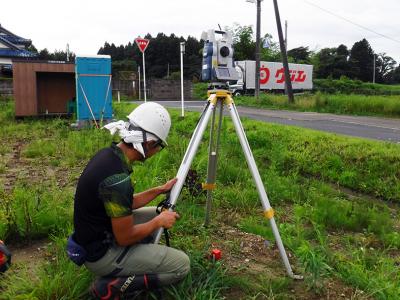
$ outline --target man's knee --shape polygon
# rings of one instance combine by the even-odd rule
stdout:
[[[182,279],[189,273],[190,269],[190,260],[188,256],[183,252],[181,252],[181,258],[180,256],[181,264],[179,270],[177,273],[178,277],[179,276],[181,280]]]
[[[164,261],[165,265],[164,271],[159,273],[161,282],[165,285],[176,283],[184,279],[190,270],[190,260],[187,254],[179,250],[173,248],[169,248],[167,261]]]

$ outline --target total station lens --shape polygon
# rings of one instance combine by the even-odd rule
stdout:
[[[220,55],[223,57],[225,57],[229,56],[230,52],[229,48],[226,46],[222,46],[224,47],[221,47],[220,51]]]

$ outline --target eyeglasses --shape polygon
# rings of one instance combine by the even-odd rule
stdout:
[[[161,149],[161,150],[165,148],[166,145],[165,144],[162,140],[158,140],[153,146],[155,148],[160,147]]]

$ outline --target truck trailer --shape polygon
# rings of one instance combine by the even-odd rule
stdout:
[[[260,91],[273,90],[285,90],[285,78],[283,64],[278,62],[270,62],[260,61]],[[239,74],[239,78],[236,83],[229,85],[229,90],[236,96],[248,94],[254,94],[255,86],[255,61],[245,60],[247,61],[239,61],[235,62],[235,68]],[[297,64],[289,63],[289,69],[293,90],[297,91],[310,90],[313,88],[312,78],[313,70],[313,65]]]

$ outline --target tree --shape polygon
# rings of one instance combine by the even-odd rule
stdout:
[[[358,79],[364,81],[372,81],[373,75],[373,65],[374,53],[369,43],[366,39],[364,39],[355,43],[352,48],[350,52],[349,65],[350,63],[350,73],[354,79]]]
[[[25,47],[25,49],[33,53],[36,53],[37,55],[38,51],[37,48],[32,44],[27,47]]]
[[[395,84],[400,84],[400,66],[399,66],[393,70],[390,74],[390,83]]]
[[[253,36],[254,32],[252,26],[242,26],[236,23],[235,23],[232,28],[228,27],[225,29],[230,32],[231,32],[233,40],[234,54],[234,61],[247,60],[255,60],[255,40]],[[261,39],[261,45],[263,45],[267,42],[269,46],[268,48],[261,47],[260,59],[263,61],[281,61],[279,45],[272,40],[272,36],[269,34],[265,34]]]
[[[51,60],[51,56],[47,48],[42,49],[41,51],[39,51],[38,55],[39,53],[39,59],[44,60]]]
[[[341,44],[336,50],[336,54],[334,58],[332,74],[332,78],[339,79],[343,76],[349,77],[350,75],[350,71],[349,73],[350,66],[348,61],[349,55],[349,51],[345,45]]]
[[[376,60],[376,82],[383,83],[390,83],[391,79],[392,72],[393,72],[397,63],[392,57],[386,55],[386,53],[381,53],[377,55]]]
[[[200,41],[193,37],[189,36],[185,43],[184,66],[184,77],[190,79],[199,79],[201,74],[202,56],[203,41]]]
[[[318,78],[324,78],[333,77],[333,73],[335,60],[337,51],[337,48],[325,48],[323,49],[322,49],[317,53],[313,59],[315,69],[314,67],[315,76]]]
[[[55,50],[54,53],[50,54],[51,58],[51,60],[60,61],[66,61],[67,59],[67,52],[65,51],[59,50]],[[75,56],[72,52],[73,60]]]
[[[297,63],[302,63],[306,64],[310,63],[310,56],[311,52],[308,47],[297,47],[299,48],[294,48],[288,51],[287,54],[291,61]]]
[[[194,38],[189,36],[187,40],[182,37],[178,37],[172,33],[169,37],[163,33],[158,33],[156,37],[152,37],[150,34],[146,34],[145,38],[151,40],[145,53],[146,63],[146,75],[148,78],[152,77],[163,78],[167,76],[169,69],[169,75],[180,70],[180,42],[185,42],[184,67],[184,77],[190,79],[194,77],[199,78],[201,70],[201,60],[202,56],[201,52],[202,44],[203,43]],[[142,54],[133,40],[126,45],[117,47],[113,44],[105,42],[104,46],[99,49],[98,53],[103,54],[112,55],[113,71],[124,71],[122,70],[136,71],[139,65],[143,70],[142,61]]]
[[[235,23],[232,28],[227,27],[227,31],[229,31],[232,33],[234,52],[234,60],[255,60],[255,42],[253,38],[253,30],[252,26],[240,26],[239,24]]]

